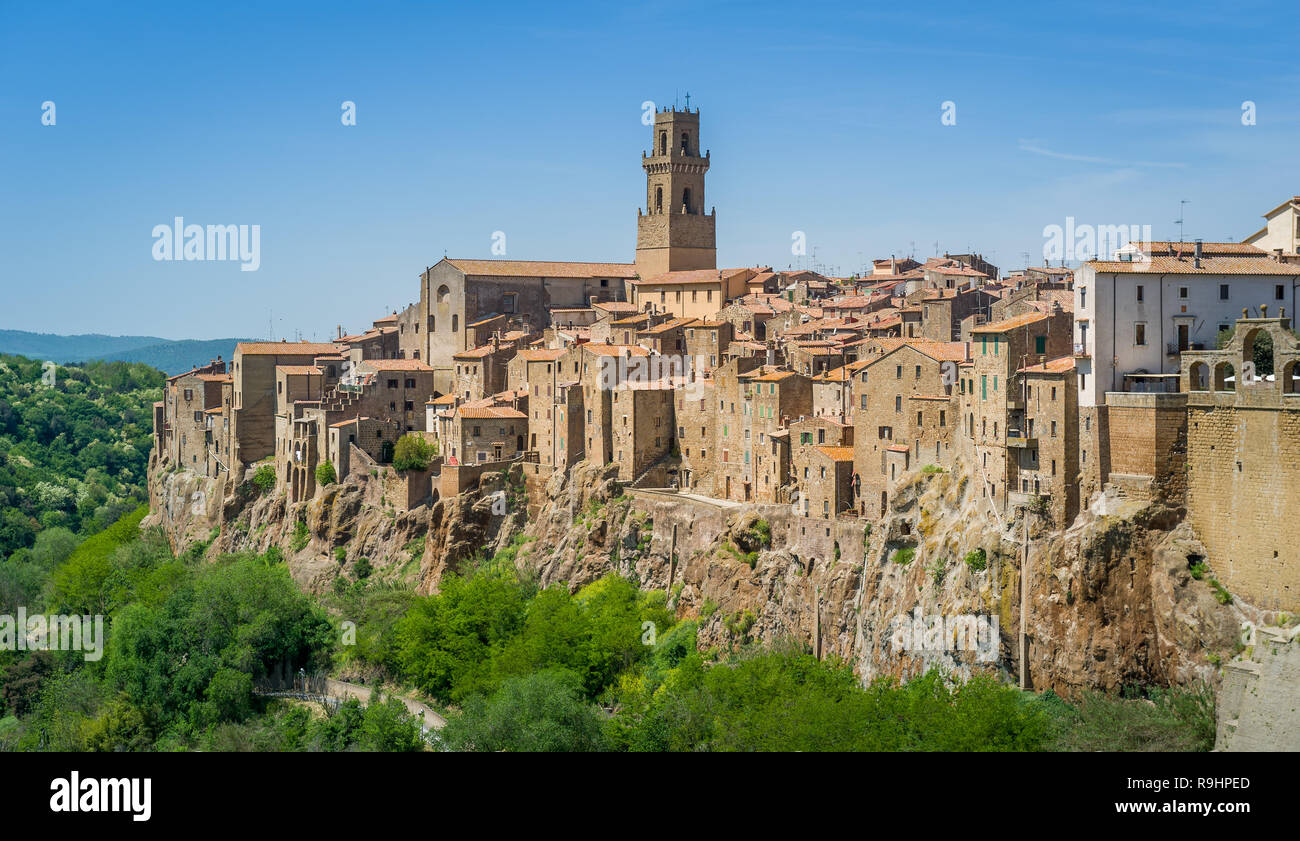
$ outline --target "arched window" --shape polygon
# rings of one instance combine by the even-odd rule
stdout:
[[[1256,377],[1262,378],[1274,374],[1273,342],[1271,334],[1265,330],[1257,328],[1247,334],[1243,343],[1243,362],[1253,362],[1255,367],[1254,373]]]
[[[1209,369],[1207,364],[1203,362],[1194,362],[1189,369],[1189,378],[1188,387],[1189,391],[1207,391],[1209,387],[1208,382],[1208,377]]]
[[[685,212],[689,213],[691,208],[690,193],[690,188],[684,188],[682,202]]]
[[[1282,392],[1285,394],[1295,394],[1300,393],[1300,360],[1292,360],[1284,365],[1282,369]]]
[[[1213,391],[1233,391],[1236,387],[1236,379],[1234,366],[1226,361],[1215,366]]]
[[[656,187],[655,210],[658,213],[662,213],[663,193],[662,187]]]
[[[683,132],[681,136],[681,152],[684,154],[689,154],[689,136],[687,132]]]
[[[659,151],[660,155],[667,155],[667,131],[660,132],[660,149]]]

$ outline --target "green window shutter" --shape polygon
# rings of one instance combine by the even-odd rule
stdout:
[[[981,383],[982,399],[987,399],[987,375],[981,375]]]
[[[1046,336],[1039,336],[1035,338],[1035,354],[1045,354],[1046,350]]]

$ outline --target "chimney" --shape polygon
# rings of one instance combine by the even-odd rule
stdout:
[[[1202,255],[1202,240],[1198,238],[1194,242],[1194,268],[1200,268],[1201,266],[1200,262]]]

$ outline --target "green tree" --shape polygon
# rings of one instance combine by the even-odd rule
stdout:
[[[315,470],[315,478],[317,483],[322,486],[330,485],[337,481],[337,476],[333,464],[327,460],[320,463]]]
[[[443,741],[453,750],[472,751],[576,752],[605,750],[609,747],[596,708],[583,698],[581,676],[564,669],[549,669],[525,676],[509,679],[489,698],[474,696],[466,704],[462,713],[450,719],[442,732]]]
[[[412,433],[407,433],[397,441],[392,458],[392,463],[395,470],[402,471],[412,470],[422,471],[428,468],[430,462],[435,454],[432,447],[422,436]]]

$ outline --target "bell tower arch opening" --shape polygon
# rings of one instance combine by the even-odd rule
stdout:
[[[700,111],[688,104],[684,109],[666,108],[655,112],[651,138],[651,155],[642,154],[642,164],[647,180],[647,209],[639,214],[636,258],[637,274],[644,279],[672,271],[716,269],[716,215],[705,202],[705,182],[710,163],[710,153],[702,150],[700,139]]]

